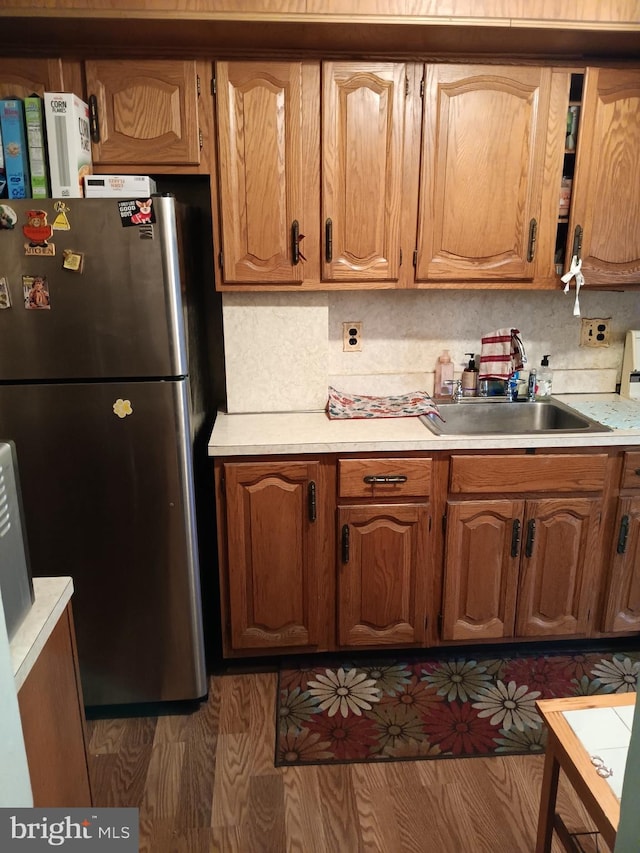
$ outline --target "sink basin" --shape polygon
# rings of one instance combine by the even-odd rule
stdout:
[[[557,400],[548,400],[532,402],[523,401],[511,402],[504,398],[497,400],[493,398],[470,398],[457,402],[437,403],[445,422],[433,415],[423,415],[419,418],[436,435],[527,434],[588,433],[609,432],[610,428],[578,412]]]

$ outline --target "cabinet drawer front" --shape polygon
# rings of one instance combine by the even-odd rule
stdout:
[[[519,456],[457,456],[451,460],[450,493],[476,493],[548,491],[560,492],[577,491],[599,491],[604,487],[607,454],[586,455],[553,455]]]
[[[378,458],[376,459],[359,459],[339,460],[339,497],[344,498],[378,498],[385,497],[394,498],[404,496],[427,496],[430,492],[432,459],[396,458]]]
[[[621,485],[622,488],[640,488],[640,452],[628,452],[624,454],[624,464]]]

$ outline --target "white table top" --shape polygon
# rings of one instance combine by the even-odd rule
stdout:
[[[33,578],[35,600],[33,605],[16,632],[10,643],[10,651],[12,659],[16,690],[18,691],[25,681],[39,655],[71,598],[73,591],[73,583],[71,577],[57,577],[53,578]]]

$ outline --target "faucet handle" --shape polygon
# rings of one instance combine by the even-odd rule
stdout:
[[[459,401],[463,399],[462,382],[461,378],[451,380],[446,380],[446,385],[451,385],[452,389],[452,399],[455,401]]]

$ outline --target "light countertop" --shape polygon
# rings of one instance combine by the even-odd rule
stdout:
[[[39,655],[71,598],[73,591],[73,583],[71,577],[56,577],[52,578],[33,578],[34,596],[34,603],[16,632],[10,643],[10,651],[12,659],[16,690],[18,691],[24,683]]]
[[[416,417],[330,420],[324,411],[241,414],[218,414],[208,445],[208,456],[238,456],[266,454],[334,453],[332,452],[471,450],[483,449],[588,447],[626,445],[640,445],[640,401],[631,401],[614,394],[571,394],[554,397],[593,419],[613,428],[610,432],[583,434],[577,432],[536,435],[436,436]]]

